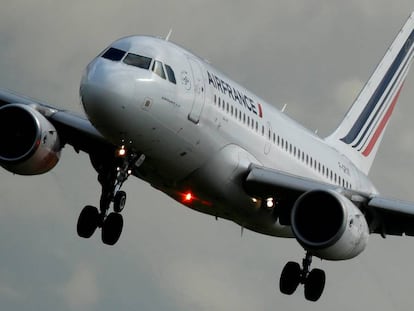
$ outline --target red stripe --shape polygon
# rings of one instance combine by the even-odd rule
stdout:
[[[263,115],[262,111],[262,108],[260,103],[258,103],[259,112],[259,116],[261,119]]]
[[[366,148],[362,153],[365,157],[369,156],[373,149],[377,141],[384,129],[388,121],[392,114],[394,108],[398,100],[401,91],[404,84],[404,82],[403,82],[393,100],[391,104],[376,130],[374,134]]]

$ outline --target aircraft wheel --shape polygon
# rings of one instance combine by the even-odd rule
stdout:
[[[90,238],[93,234],[97,228],[99,223],[99,213],[97,208],[93,206],[86,206],[82,210],[78,219],[77,226],[77,232],[80,237],[86,238]]]
[[[321,296],[323,292],[325,284],[326,278],[325,273],[323,270],[317,269],[313,269],[309,274],[306,280],[305,285],[305,298],[308,300],[313,301],[317,301]]]
[[[283,294],[290,295],[291,295],[295,292],[297,288],[300,283],[301,277],[301,269],[299,264],[295,262],[288,262],[282,271],[279,284],[280,290]]]
[[[116,213],[120,213],[124,208],[126,203],[126,193],[123,191],[117,191],[114,198],[114,210]]]
[[[102,242],[108,245],[114,245],[119,239],[122,232],[123,226],[123,218],[121,214],[115,213],[110,213],[105,220],[102,227]]]

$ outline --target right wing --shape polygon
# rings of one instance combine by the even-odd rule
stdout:
[[[414,236],[414,203],[385,198],[381,196],[362,193],[347,189],[334,185],[325,183],[302,177],[288,174],[280,171],[252,164],[244,181],[244,186],[247,193],[252,196],[264,199],[276,196],[280,203],[279,220],[281,224],[290,225],[290,215],[293,207],[297,199],[305,193],[314,190],[335,191],[346,197],[360,209],[365,215],[370,226],[371,232],[380,234],[385,237],[387,235],[403,235]]]

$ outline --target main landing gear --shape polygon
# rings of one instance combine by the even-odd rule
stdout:
[[[109,245],[113,245],[119,240],[123,227],[123,218],[121,213],[125,206],[126,200],[126,193],[120,189],[131,173],[134,166],[139,166],[145,159],[144,155],[139,156],[134,153],[128,153],[123,145],[116,153],[116,157],[111,157],[104,161],[91,158],[93,165],[98,172],[98,180],[102,187],[99,212],[96,207],[88,205],[84,207],[78,219],[77,228],[77,232],[80,237],[89,238],[93,235],[97,228],[101,228],[101,235],[103,243]],[[113,212],[110,212],[112,206]]]
[[[304,284],[305,299],[312,301],[317,301],[322,294],[324,289],[326,277],[324,271],[319,269],[314,269],[310,271],[310,267],[312,260],[312,255],[308,251],[302,263],[303,267],[301,268],[297,262],[288,262],[285,266],[281,274],[279,286],[282,293],[288,295],[292,295],[296,290],[299,284]]]

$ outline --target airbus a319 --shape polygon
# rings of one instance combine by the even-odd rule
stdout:
[[[414,14],[412,14],[335,131],[325,139],[299,125],[273,106],[230,79],[211,65],[185,49],[167,40],[146,36],[133,36],[119,39],[108,47],[87,66],[80,85],[80,95],[86,118],[5,90],[0,90],[0,165],[14,174],[33,175],[47,173],[57,164],[62,148],[69,143],[76,151],[89,153],[91,163],[97,172],[102,191],[97,207],[88,204],[81,212],[77,224],[78,236],[88,239],[99,229],[104,244],[114,245],[121,236],[126,195],[121,186],[131,175],[140,178],[178,202],[196,211],[232,221],[247,229],[271,236],[295,239],[304,249],[306,254],[301,264],[291,261],[282,269],[279,285],[282,293],[292,295],[301,283],[307,300],[319,300],[325,285],[325,272],[311,267],[312,256],[335,261],[351,259],[361,253],[367,245],[370,234],[414,236],[414,204],[386,198],[380,195],[367,175],[375,158],[386,127],[396,104],[413,58],[414,48]]]

